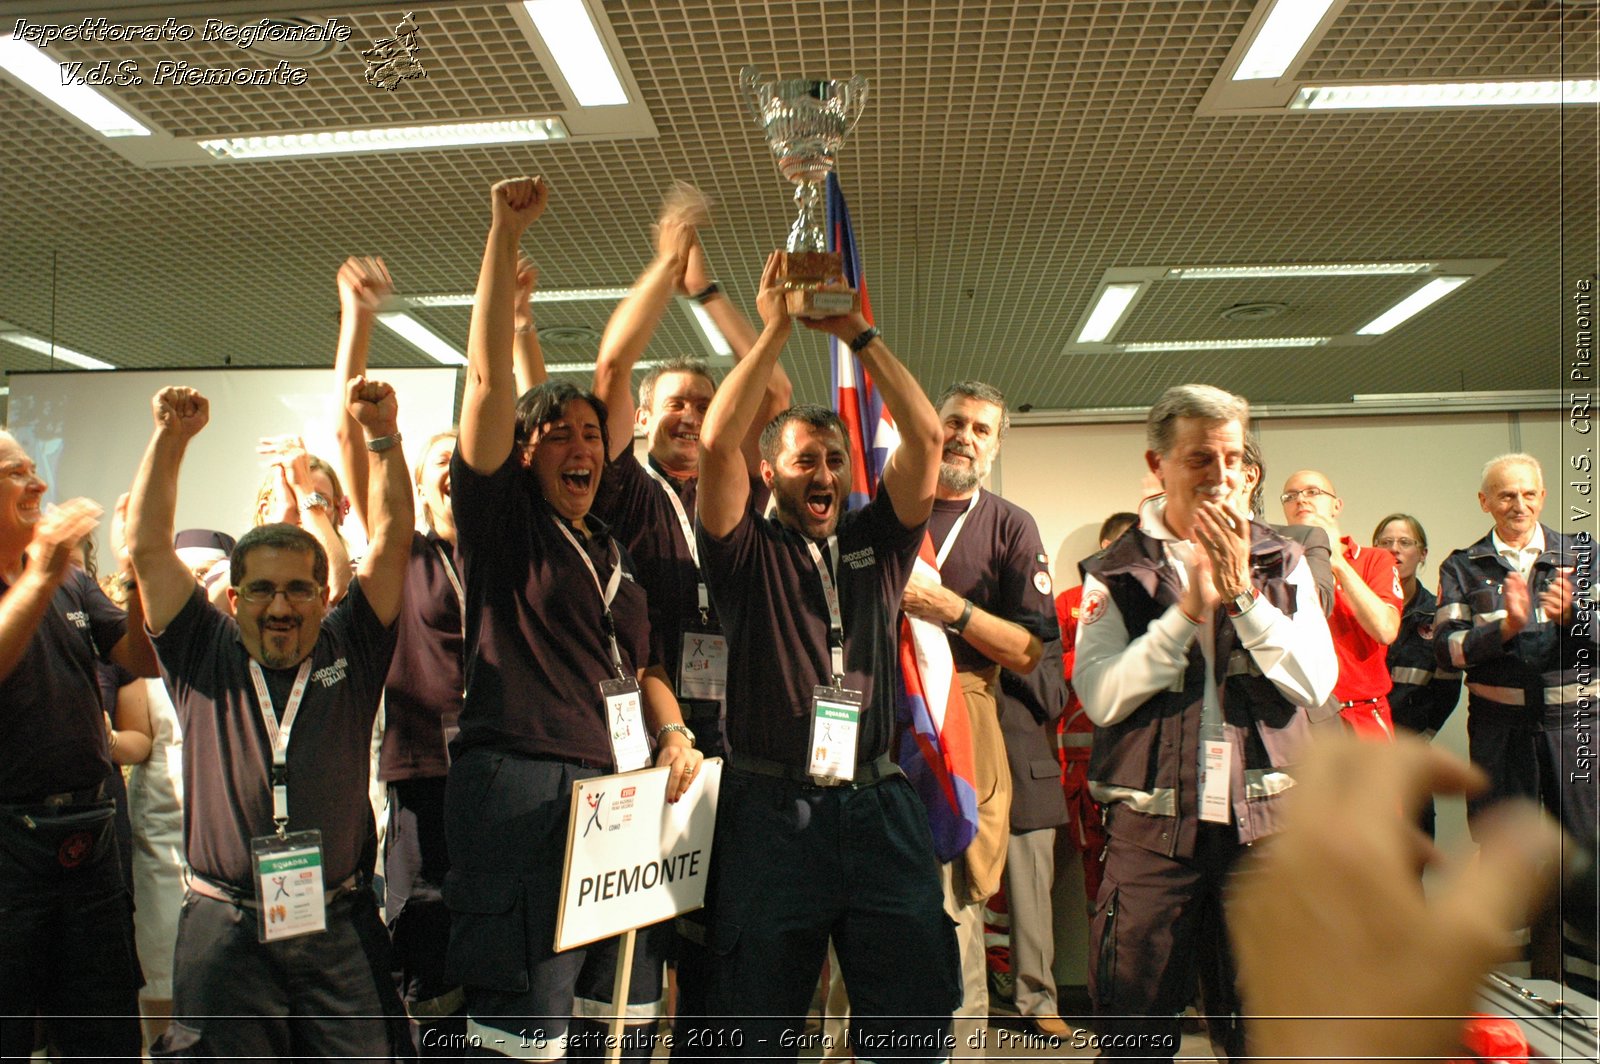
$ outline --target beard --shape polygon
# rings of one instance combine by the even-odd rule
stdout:
[[[939,484],[946,490],[955,494],[967,494],[978,486],[981,480],[981,473],[973,466],[960,468],[943,461],[939,469]]]

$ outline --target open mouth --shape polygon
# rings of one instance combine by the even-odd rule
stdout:
[[[815,491],[807,494],[806,499],[806,505],[811,516],[819,520],[827,518],[831,513],[834,501],[834,496],[832,492]]]
[[[585,468],[560,471],[559,477],[562,484],[568,491],[580,494],[587,493],[593,482],[593,470]]]

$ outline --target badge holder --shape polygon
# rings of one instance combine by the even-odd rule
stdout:
[[[320,831],[310,830],[255,838],[251,840],[252,862],[258,917],[258,941],[265,943],[325,931],[327,927],[321,839]]]
[[[650,750],[642,716],[640,688],[636,680],[629,678],[618,678],[600,682],[599,686],[606,710],[607,723],[616,771],[625,772],[649,767],[651,762]]]
[[[724,703],[728,671],[728,644],[726,636],[719,632],[687,628],[683,634],[679,663],[678,694],[682,698],[716,702],[720,704]]]
[[[859,725],[864,703],[863,692],[849,690],[838,686],[816,686],[814,690],[811,715],[808,774],[821,784],[827,785],[854,780],[857,757]]]

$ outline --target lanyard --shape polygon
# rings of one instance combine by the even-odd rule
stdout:
[[[463,641],[466,637],[466,605],[463,586],[457,573],[453,562],[449,554],[438,540],[432,543],[441,560],[448,580],[456,596],[460,610],[460,627]]]
[[[842,686],[844,674],[843,649],[844,632],[839,597],[834,577],[838,563],[838,547],[837,536],[829,536],[827,541],[828,564],[824,564],[821,552],[813,540],[806,538],[806,544],[821,582],[829,617],[829,633],[828,638],[833,679],[835,686]]]
[[[685,507],[680,497],[667,480],[647,459],[642,466],[647,475],[657,482],[667,497],[674,511],[690,556],[694,563],[697,576],[697,598],[702,623],[709,623],[709,610],[710,606],[707,586],[701,577],[696,539]]]
[[[274,818],[279,834],[283,834],[289,818],[287,794],[287,751],[292,727],[303,699],[311,674],[311,660],[309,656],[301,663],[287,702],[281,725],[276,716],[275,709],[261,667],[253,658],[249,662],[250,674],[271,747],[273,765],[271,779],[273,794]]]
[[[937,554],[935,568],[941,570],[944,563],[963,527],[965,522],[976,506],[982,489],[975,489],[974,493],[966,507],[952,526]]]
[[[620,553],[613,540],[611,544],[611,572],[606,585],[602,588],[597,571],[591,559],[568,526],[559,517],[552,515],[554,522],[584,563],[602,600],[603,620],[611,648],[614,664],[620,678],[627,679],[616,635],[616,627],[610,607],[620,585],[621,575],[621,562]]]

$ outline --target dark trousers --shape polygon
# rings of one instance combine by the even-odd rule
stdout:
[[[1242,1060],[1244,1041],[1234,963],[1228,942],[1223,903],[1226,882],[1242,849],[1234,826],[1201,824],[1193,859],[1169,858],[1116,837],[1114,825],[1106,851],[1106,866],[1091,927],[1089,989],[1097,1014],[1102,1056],[1170,1060],[1179,1046],[1179,1015],[1194,999],[1198,978],[1214,1049],[1219,1060]],[[1141,815],[1113,808],[1112,817]]]
[[[707,1009],[723,1028],[710,1032],[703,1045],[736,1059],[794,1059],[808,1007],[832,936],[851,1001],[853,1043],[857,1059],[938,1060],[951,1054],[950,1016],[962,997],[956,936],[943,907],[938,865],[922,804],[904,776],[891,776],[874,786],[821,788],[789,780],[731,770],[724,774],[719,802],[714,865],[712,928],[713,968]],[[678,1039],[685,1056],[705,1055]]]
[[[451,767],[445,805],[451,864],[444,895],[452,916],[447,963],[447,977],[463,986],[468,1015],[467,1032],[488,1053],[517,1055],[533,1060],[603,1058],[604,1023],[615,1010],[611,1002],[618,939],[556,954],[554,944],[573,782],[602,772],[568,763],[476,749],[465,752]],[[650,1029],[632,1032],[625,1059],[648,1059],[662,1005],[661,954],[656,939],[670,924],[638,930],[626,1012],[629,1024]]]
[[[390,974],[389,942],[370,889],[358,888],[328,904],[326,931],[267,943],[258,942],[258,914],[254,909],[190,893],[185,900],[180,920],[174,967],[174,1021],[152,1052],[182,1057],[271,1059],[331,1057],[404,1058],[414,1055],[402,1008]]]
[[[122,878],[110,801],[98,805],[50,810],[33,807],[0,807],[0,1058],[26,1058],[33,1050],[34,1016],[44,1016],[49,1039],[64,1057],[138,1058],[141,1048],[137,993],[140,984],[134,944],[130,898]]]
[[[1510,797],[1523,797],[1540,803],[1575,837],[1593,850],[1596,841],[1597,787],[1593,754],[1595,743],[1579,743],[1580,735],[1593,735],[1596,724],[1596,707],[1591,703],[1580,718],[1580,706],[1547,706],[1541,711],[1519,707],[1468,710],[1469,755],[1492,779],[1489,792],[1469,800],[1469,814],[1474,814],[1495,801]],[[1529,719],[1527,714],[1539,714],[1540,719]]]
[[[392,942],[395,981],[412,1023],[412,1034],[424,1057],[450,1055],[446,1047],[461,1045],[465,1030],[465,1006],[460,986],[445,977],[445,962],[451,917],[443,899],[443,887],[449,867],[444,818],[446,782],[445,777],[398,780],[388,786],[389,816],[384,848],[386,911]]]

